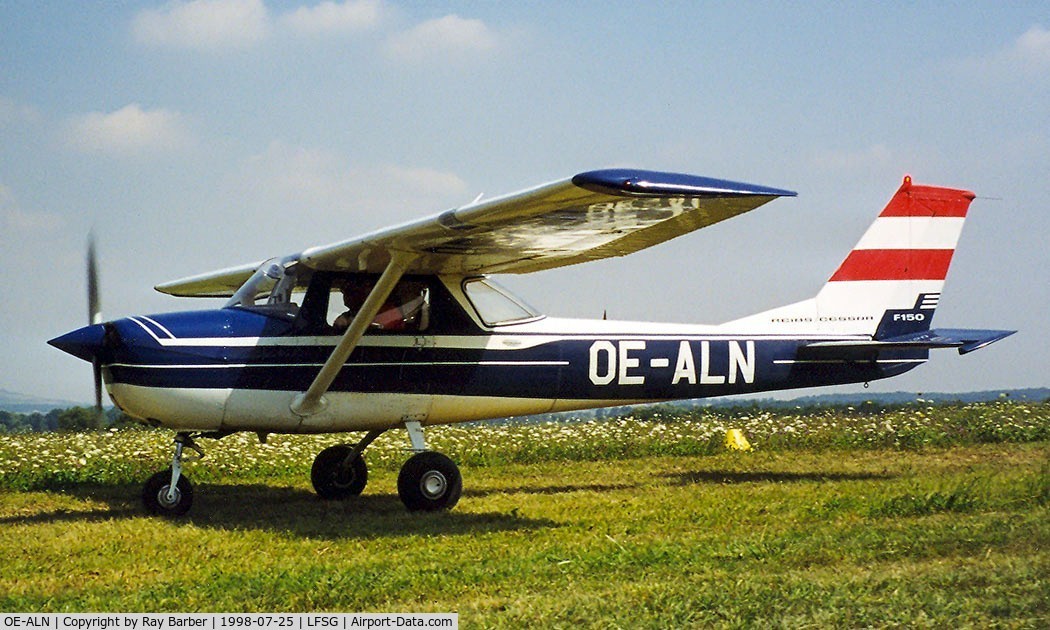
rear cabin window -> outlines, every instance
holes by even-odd
[[[464,281],[463,288],[465,294],[483,322],[489,326],[496,326],[533,320],[542,317],[540,313],[517,298],[488,278],[478,278]]]

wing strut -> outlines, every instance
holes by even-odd
[[[301,417],[310,416],[324,409],[325,403],[323,395],[329,388],[353,351],[357,346],[362,336],[377,314],[410,264],[419,255],[407,252],[392,251],[390,261],[340,341],[311,384],[307,391],[295,397],[290,407],[292,412]]]

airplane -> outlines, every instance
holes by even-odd
[[[93,242],[88,255],[90,324],[48,343],[93,365],[99,408],[102,382],[115,405],[143,423],[176,431],[171,466],[147,480],[142,497],[147,511],[164,516],[186,515],[193,502],[193,488],[183,471],[184,448],[202,452],[194,440],[245,431],[266,435],[365,432],[360,439],[321,450],[310,469],[313,488],[322,499],[339,500],[362,494],[369,476],[363,453],[378,436],[393,428],[406,428],[413,453],[398,472],[398,494],[408,511],[450,510],[462,495],[462,474],[450,457],[427,448],[423,427],[542,413],[872,381],[902,374],[927,361],[931,349],[953,348],[967,355],[1017,331],[930,328],[973,192],[912,183],[909,175],[821,290],[812,298],[713,326],[546,317],[491,279],[492,275],[529,273],[632,253],[750,211],[793,191],[693,175],[630,169],[606,169],[587,172],[505,196],[472,203],[419,220],[336,243],[160,284],[154,288],[171,296],[229,298],[223,308],[134,316],[103,322],[99,312]]]

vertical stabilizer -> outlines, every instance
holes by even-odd
[[[929,329],[968,208],[975,195],[965,190],[913,184],[907,175],[902,185],[815,298],[755,315],[733,323],[762,324],[775,330],[836,334],[865,334],[880,339]]]

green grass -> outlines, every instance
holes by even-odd
[[[331,438],[273,437],[266,447],[245,441],[203,442],[209,457],[188,467],[198,495],[189,518],[173,521],[145,516],[139,505],[140,482],[163,463],[170,435],[148,431],[47,436],[47,442],[25,442],[33,436],[6,436],[0,448],[0,611],[458,611],[463,627],[735,627],[770,626],[1047,627],[1050,622],[1050,442],[1036,430],[1013,440],[958,439],[956,444],[914,445],[879,439],[867,446],[825,441],[814,428],[798,442],[773,441],[752,427],[747,430],[756,452],[725,452],[694,422],[635,420],[606,426],[605,438],[591,425],[454,427],[430,431],[432,445],[461,461],[466,491],[455,511],[438,514],[406,514],[395,493],[396,470],[403,457],[404,435],[383,436],[368,453],[373,475],[363,497],[343,503],[320,502],[308,487],[309,461]],[[1032,427],[1047,424],[1046,405],[1034,405]],[[678,452],[691,425],[695,452]],[[860,417],[859,424],[884,426],[883,417]]]

